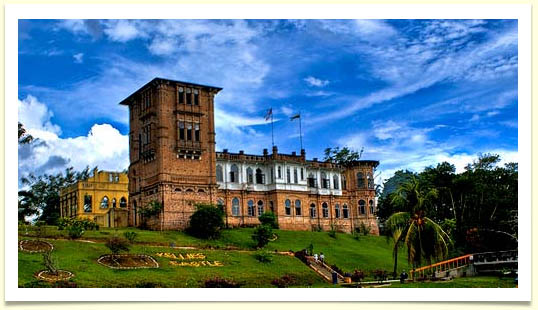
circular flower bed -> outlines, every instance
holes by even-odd
[[[148,255],[140,254],[107,254],[99,257],[97,261],[100,264],[110,268],[117,269],[131,269],[154,268],[158,268],[159,266],[158,262],[152,257]]]
[[[19,249],[22,251],[32,253],[39,253],[48,252],[53,250],[53,245],[50,243],[45,241],[39,240],[23,240],[19,242]]]
[[[70,278],[74,277],[74,274],[68,271],[62,270],[57,270],[57,274],[54,274],[47,270],[42,270],[35,275],[37,279],[46,281],[50,282],[63,281],[69,280]]]

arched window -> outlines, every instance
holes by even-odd
[[[249,183],[249,184],[253,183],[254,179],[253,178],[253,171],[249,166],[246,171],[247,175],[247,183]]]
[[[315,178],[313,173],[309,173],[308,175],[307,182],[308,180],[308,185],[309,187],[313,187],[313,188],[317,187],[317,185],[316,178]]]
[[[292,183],[291,182],[291,174],[290,169],[288,166],[286,169],[286,179],[288,184]]]
[[[327,189],[329,188],[329,184],[330,180],[327,177],[326,173],[324,172],[322,172],[321,175],[321,180],[322,188]]]
[[[313,202],[310,206],[310,216],[311,218],[315,218],[316,216],[316,207],[314,203]]]
[[[103,208],[108,208],[109,206],[109,200],[107,196],[104,196],[101,201],[100,207]]]
[[[360,188],[364,188],[365,185],[363,173],[362,172],[358,172],[357,175],[357,187]]]
[[[366,202],[364,200],[360,200],[359,203],[359,210],[358,210],[361,215],[365,214],[365,208]]]
[[[372,215],[374,215],[374,202],[375,201],[371,200],[369,202],[369,213]]]
[[[277,171],[277,173],[278,179],[282,179],[282,175],[281,166],[278,166]]]
[[[295,208],[296,216],[301,216],[302,212],[301,207],[301,202],[300,200],[296,200],[295,203]]]
[[[116,208],[116,200],[114,197],[112,200],[112,208]]]
[[[216,170],[216,176],[217,182],[221,182],[225,181],[223,179],[223,169],[221,165],[217,165]]]
[[[335,218],[340,218],[340,208],[339,204],[336,204],[335,207]]]
[[[294,183],[297,184],[298,182],[298,173],[297,168],[294,168]]]
[[[329,210],[328,205],[325,201],[322,205],[322,210],[323,216],[324,218],[328,218],[329,216]]]
[[[347,181],[345,175],[343,175],[342,178],[342,189],[346,190],[347,188]]]
[[[225,211],[225,207],[224,200],[222,198],[218,198],[217,201],[217,206],[220,210],[224,212]]]
[[[256,183],[259,184],[265,184],[265,176],[260,168],[259,168],[257,169],[256,170]]]
[[[259,200],[257,204],[258,214],[258,216],[261,216],[264,212],[264,204],[262,200]]]
[[[349,212],[348,207],[345,203],[343,206],[342,212],[343,218],[349,218]]]
[[[231,167],[230,172],[230,182],[234,183],[238,183],[239,179],[238,169],[237,165],[233,164]]]
[[[248,216],[255,216],[254,203],[254,201],[253,200],[249,200],[248,203]]]
[[[374,189],[374,181],[373,177],[371,173],[368,173],[367,176],[368,188],[370,189]]]
[[[84,212],[92,212],[92,196],[87,194],[86,193],[84,197],[84,201],[83,208]]]
[[[338,175],[335,174],[333,177],[333,188],[335,189],[339,189],[340,185],[339,187],[339,180]]]
[[[232,215],[235,216],[239,216],[240,212],[239,203],[239,199],[236,197],[232,199]]]
[[[285,214],[289,216],[290,214],[291,216],[291,201],[288,199],[286,199],[285,202]]]
[[[120,208],[126,208],[127,206],[127,201],[125,197],[122,197],[120,200]]]

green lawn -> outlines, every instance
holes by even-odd
[[[491,276],[478,276],[472,277],[456,278],[450,281],[422,282],[416,282],[403,284],[397,283],[393,283],[389,286],[384,286],[391,288],[402,288],[400,287],[409,288],[474,288],[478,287],[483,288],[515,288],[516,286],[513,278],[502,278]]]

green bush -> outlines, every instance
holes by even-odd
[[[273,256],[272,258],[272,253],[268,251],[257,251],[254,255],[255,259],[262,263],[268,263],[272,262]]]
[[[134,242],[138,235],[136,232],[132,231],[127,231],[123,233],[124,237],[131,243],[135,243]]]
[[[242,285],[233,281],[233,280],[216,277],[216,278],[209,279],[204,282],[204,287],[207,288],[238,288]]]
[[[271,226],[267,225],[259,225],[254,231],[252,235],[252,239],[257,242],[256,248],[262,248],[269,243],[270,240],[273,236],[273,232]]]
[[[121,252],[128,252],[129,250],[129,244],[127,240],[123,238],[116,236],[114,236],[106,240],[105,246],[110,249],[110,250],[114,256],[115,255]]]
[[[189,226],[187,229],[187,233],[196,237],[204,239],[215,239],[219,237],[221,229],[224,228],[224,219],[223,221],[224,214],[221,209],[210,204],[199,204],[196,211],[192,215],[190,218]]]
[[[371,231],[371,229],[370,225],[366,225],[366,223],[362,222],[359,224],[358,231],[358,232],[363,234],[364,236],[368,235]]]
[[[279,278],[272,280],[271,284],[279,288],[286,288],[296,283],[296,280],[294,276],[286,274]]]
[[[76,239],[81,238],[85,231],[81,225],[72,225],[67,228],[68,235],[70,239]]]
[[[274,229],[278,229],[279,227],[276,216],[273,212],[267,211],[258,217],[259,220],[262,225],[268,225],[272,227]]]

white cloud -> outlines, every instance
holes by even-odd
[[[284,106],[280,108],[281,112],[285,115],[289,117],[291,117],[294,113],[293,109],[285,106]]]
[[[129,163],[128,152],[128,135],[123,135],[109,124],[94,124],[86,136],[82,136],[70,138],[59,138],[60,129],[57,125],[53,125],[50,121],[52,114],[45,105],[39,102],[31,96],[24,100],[19,102],[19,119],[35,139],[33,143],[19,146],[19,175],[23,176],[29,173],[41,174],[46,173],[57,173],[72,165],[77,170],[81,170],[88,166],[97,166],[101,169],[121,171],[127,168]]]
[[[141,37],[145,37],[145,34],[138,25],[138,21],[125,20],[121,19],[122,20],[109,20],[103,22],[104,26],[104,32],[112,41],[125,42]]]
[[[327,86],[330,82],[327,80],[323,80],[316,78],[312,76],[308,76],[308,77],[304,79],[310,86],[321,87]]]
[[[78,53],[73,55],[74,61],[76,63],[81,64],[83,61],[84,53]]]

